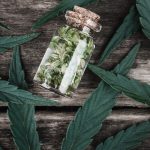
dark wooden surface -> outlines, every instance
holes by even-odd
[[[26,74],[26,78],[30,86],[30,91],[36,94],[47,98],[51,98],[59,100],[62,106],[58,108],[52,107],[41,107],[36,108],[36,117],[39,134],[43,150],[59,150],[62,139],[65,135],[66,130],[69,122],[73,117],[78,107],[82,105],[88,96],[96,87],[100,80],[87,69],[79,87],[76,91],[72,98],[68,98],[60,96],[37,85],[33,83],[32,79],[45,52],[51,38],[56,30],[66,22],[63,15],[51,21],[45,26],[38,30],[44,32],[41,36],[35,40],[21,46],[21,55]],[[31,0],[0,0],[0,10],[1,18],[13,29],[9,31],[0,31],[0,35],[18,35],[28,33],[31,31],[31,26],[40,15],[57,5],[59,1],[55,0],[37,0],[39,1]],[[107,137],[125,128],[134,123],[150,119],[150,112],[149,107],[134,101],[122,95],[118,97],[118,100],[112,113],[103,124],[102,132],[96,135],[92,144],[89,148],[89,150],[93,150],[99,142],[103,140]],[[95,3],[87,7],[92,10],[101,15],[103,28],[101,33],[93,34],[96,48],[92,57],[91,62],[95,64],[98,60],[108,41],[127,13],[131,5],[135,3],[135,0],[102,0],[104,1]],[[144,35],[139,32],[132,37],[126,40],[105,62],[103,66],[107,69],[109,69],[116,65],[125,55],[136,41],[142,41],[142,47],[138,55],[135,63],[129,74],[129,76],[144,82],[150,83],[150,52],[149,50],[150,46],[149,42]],[[9,127],[9,123],[6,112],[7,107],[5,103],[0,103],[0,145],[6,150],[11,150],[15,149]],[[9,64],[12,56],[12,50],[8,50],[5,54],[0,54],[0,76],[4,79],[8,79]],[[150,150],[149,142],[150,138],[148,140],[144,141],[138,149],[139,150]]]

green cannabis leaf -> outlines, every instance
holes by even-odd
[[[22,68],[20,57],[19,46],[17,46],[13,48],[13,54],[11,63],[9,71],[9,80],[10,84],[17,86],[22,89],[27,89],[27,87],[28,87],[26,82],[25,79],[24,72]]]
[[[34,107],[34,106],[26,104],[24,105],[9,103],[8,106],[9,107],[8,112],[9,118],[11,123],[10,125],[14,140],[14,141],[16,145],[18,150],[40,150],[40,144],[38,134],[36,130],[36,123],[34,117],[35,112]]]
[[[41,34],[39,33],[33,33],[24,35],[12,36],[1,36],[0,39],[0,52],[4,52],[9,48],[15,47],[16,46],[27,42],[39,36]]]
[[[14,140],[18,148],[16,149],[21,150],[40,150],[40,144],[38,134],[36,130],[36,123],[34,117],[35,112],[34,107],[33,105],[25,104],[20,104],[8,103],[8,114],[11,124],[12,125],[10,125]],[[19,48],[18,46],[14,48],[13,53],[13,58],[10,66],[9,75],[9,82],[14,85],[16,85],[20,88],[25,89],[27,89],[27,84],[25,80],[24,73],[23,69],[22,71],[22,66],[20,61],[20,57]]]
[[[67,10],[71,9],[76,5],[80,6],[84,6],[92,2],[97,1],[95,0],[62,0],[59,5],[54,8],[53,10],[49,11],[41,17],[34,23],[32,27],[33,29],[37,29],[39,28],[46,23],[52,19],[57,16],[61,13],[65,12]]]
[[[132,7],[131,8],[129,12],[125,18],[123,22],[117,30],[115,34],[113,36],[109,42],[100,58],[99,63],[100,64],[102,64],[104,61],[117,46],[123,42],[123,40],[124,40],[133,35],[140,27],[139,18],[138,18],[139,16],[137,11],[135,7],[134,6]]]
[[[97,67],[92,65],[91,67],[90,65],[91,70],[95,73],[100,77],[108,84],[114,89],[119,92],[122,92],[126,95],[140,102],[150,105],[150,85],[149,85],[145,83],[140,83],[139,81],[132,79],[128,79],[128,78],[123,76],[119,74],[117,74],[117,75],[111,72],[103,70],[103,69]]]
[[[112,108],[115,104],[115,98],[118,94],[118,92],[114,90],[109,86],[102,81],[97,88],[90,96],[81,108],[80,107],[78,111],[76,114],[74,119],[70,124],[67,130],[66,136],[63,141],[61,149],[64,150],[83,150],[92,142],[92,138],[100,129],[104,120],[109,114],[111,112]],[[131,67],[134,62],[137,53],[140,45],[137,45],[136,48],[133,48],[126,58],[118,65],[115,67],[114,72],[122,74],[126,74]]]
[[[141,123],[137,125],[134,125],[130,127],[125,130],[120,131],[117,135],[110,137],[103,142],[105,143],[101,143],[96,149],[97,150],[132,150],[138,146],[143,140],[150,136],[150,121],[146,121],[146,122]]]
[[[140,15],[140,22],[143,28],[144,29],[142,29],[144,34],[150,39],[150,16],[149,18],[150,12],[150,1],[148,0],[136,0],[136,3],[138,4],[136,4],[138,11]]]
[[[0,22],[0,28],[7,29],[9,30],[9,27],[6,25]]]
[[[1,48],[0,46],[0,53],[4,53],[3,52],[7,51],[7,48]]]
[[[57,103],[56,101],[45,99],[41,97],[35,96],[37,95],[31,95],[33,94],[29,92],[24,90],[18,89],[19,88],[13,85],[10,85],[9,82],[8,82],[4,80],[0,80],[0,101],[6,102],[10,102],[18,104],[26,104],[43,105],[56,105]]]

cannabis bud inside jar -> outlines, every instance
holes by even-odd
[[[42,86],[48,89],[53,88],[57,89],[60,93],[68,95],[70,95],[78,86],[85,70],[93,51],[95,47],[93,40],[93,39],[90,35],[90,30],[92,30],[96,32],[100,32],[101,28],[101,25],[99,24],[100,18],[100,16],[86,9],[76,6],[75,6],[73,11],[67,11],[65,16],[67,21],[67,25],[63,27],[61,27],[58,31],[58,35],[52,37],[51,41],[42,60],[40,65],[34,78],[34,80],[39,82]]]

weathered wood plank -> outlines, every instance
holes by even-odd
[[[1,31],[0,33],[1,35],[20,34],[30,32],[31,26],[34,21],[45,12],[58,4],[58,0],[42,0],[37,1],[27,0],[9,0],[9,4],[7,0],[1,0],[0,13],[5,22],[12,27],[12,31]],[[98,61],[98,59],[109,39],[117,27],[121,22],[123,18],[127,13],[129,8],[136,0],[114,0],[110,1],[106,0],[105,1],[93,4],[87,7],[101,15],[103,28],[102,33],[94,34],[94,38],[96,45],[96,49],[91,60],[94,63]],[[43,34],[37,39],[22,46],[22,59],[26,73],[26,76],[29,83],[32,84],[32,80],[35,73],[51,38],[55,31],[61,26],[65,24],[65,20],[63,15],[51,21],[41,29],[38,31],[43,31]],[[137,41],[142,41],[143,45],[139,53],[135,64],[132,70],[130,71],[129,76],[140,80],[144,82],[150,82],[150,53],[149,49],[150,45],[148,40],[141,34],[139,33],[134,36],[123,43],[105,62],[103,66],[106,68],[112,68],[127,52],[132,45]],[[98,85],[99,79],[89,71],[87,70],[78,89],[72,98],[65,98],[58,95],[54,93],[34,85],[31,89],[34,93],[41,95],[45,97],[53,98],[57,98],[64,106],[77,106],[82,105],[85,99],[93,89]],[[8,69],[12,54],[12,50],[10,50],[4,54],[0,54],[0,76],[7,80],[8,77]],[[120,97],[118,101],[117,106],[132,106],[144,107],[140,103],[136,103],[124,97]]]
[[[83,104],[86,100],[87,96],[88,98],[87,94],[83,94],[85,95],[81,94],[81,95],[76,94],[73,99],[71,98],[59,96],[56,94],[51,93],[53,92],[48,93],[48,94],[44,92],[41,93],[40,91],[39,93],[36,94],[40,94],[39,95],[50,99],[52,98],[56,100],[59,100],[61,106],[79,106],[83,105]],[[141,108],[145,108],[150,107],[146,105],[131,99],[125,96],[121,95],[117,97],[117,102],[115,106],[116,107],[126,107]],[[0,102],[0,109],[4,107],[5,106],[7,106],[7,103]]]
[[[69,113],[63,112],[53,112],[49,110],[46,111],[38,111],[36,114],[37,123],[38,129],[39,134],[42,145],[42,149],[45,150],[60,150],[61,141],[65,135],[66,129],[71,119],[72,121],[74,114],[74,112],[67,112]],[[109,116],[106,120],[103,125],[102,132],[96,135],[96,136],[93,142],[89,148],[89,150],[94,150],[97,144],[104,140],[105,138],[115,134],[116,133],[121,130],[126,128],[131,125],[135,123],[144,121],[150,119],[150,110],[130,109],[126,109],[122,110],[114,110],[111,116]],[[11,133],[10,132],[9,125],[9,121],[5,112],[1,112],[0,115],[0,143],[4,148],[4,150],[14,150],[14,146]],[[137,150],[149,150],[150,148],[149,142],[150,138],[146,139]]]

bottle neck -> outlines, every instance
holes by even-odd
[[[90,32],[90,28],[89,28],[86,26],[84,26],[82,32],[89,34]]]

